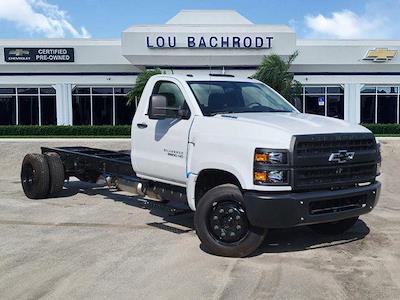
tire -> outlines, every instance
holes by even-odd
[[[48,197],[54,197],[56,196],[62,191],[64,183],[65,177],[64,166],[60,157],[57,153],[51,152],[45,154],[46,159],[49,167],[49,171],[50,179]]]
[[[225,184],[213,188],[206,193],[200,200],[196,208],[195,217],[195,226],[197,235],[202,243],[212,254],[231,257],[243,257],[248,255],[255,251],[260,245],[266,234],[266,229],[257,228],[250,225],[244,210],[242,193],[238,187],[232,184]]]
[[[33,199],[42,199],[47,197],[48,195],[50,179],[49,170],[48,164],[45,156],[41,154],[27,154],[24,158],[22,163],[21,174],[21,181],[24,193],[28,198]]]
[[[309,226],[312,230],[320,234],[331,235],[336,235],[341,234],[345,232],[351,228],[357,221],[359,217],[357,217],[359,216],[351,218],[342,220],[334,222],[318,224],[314,224]]]

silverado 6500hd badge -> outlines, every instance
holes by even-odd
[[[184,157],[184,155],[183,151],[174,150],[164,149],[164,152],[168,154],[167,155],[171,157],[182,158]]]

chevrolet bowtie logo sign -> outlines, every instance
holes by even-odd
[[[331,154],[328,160],[331,162],[344,163],[353,159],[354,157],[355,152],[350,152],[346,150],[339,150],[338,152],[334,153]]]
[[[28,55],[30,54],[29,50],[21,49],[17,49],[9,51],[10,56],[11,55],[20,56]]]
[[[372,50],[369,50],[364,58],[364,60],[371,60],[375,62],[384,62],[390,60],[396,56],[397,52],[397,50],[391,50],[387,48],[376,48]]]

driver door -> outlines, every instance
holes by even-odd
[[[193,118],[192,114],[187,118],[167,118],[159,120],[150,119],[148,113],[140,117],[135,125],[134,154],[137,168],[136,173],[143,177],[176,183],[185,184],[186,180],[187,155],[189,131]],[[166,80],[159,80],[155,85],[151,95],[164,95],[167,99],[167,106],[171,109],[189,108],[183,93],[177,82]]]

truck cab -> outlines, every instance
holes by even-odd
[[[197,76],[158,75],[151,78],[145,88],[132,124],[132,166],[139,177],[156,182],[183,187],[186,192],[187,202],[192,210],[199,210],[196,228],[203,242],[210,244],[214,238],[217,242],[216,253],[229,254],[229,242],[237,243],[242,231],[233,228],[243,228],[240,222],[228,221],[234,218],[245,218],[246,228],[279,228],[304,225],[310,225],[318,231],[341,232],[351,227],[360,215],[371,211],[378,199],[380,183],[376,181],[380,160],[379,147],[372,133],[366,128],[333,118],[301,113],[287,101],[272,89],[260,82],[251,78],[241,79],[230,76]],[[238,196],[236,200],[221,197],[225,200],[207,202],[207,195],[218,193],[220,187],[226,192]],[[206,216],[221,220],[204,226]],[[209,232],[202,236],[201,229]],[[220,215],[214,214],[216,210],[222,211]]]

